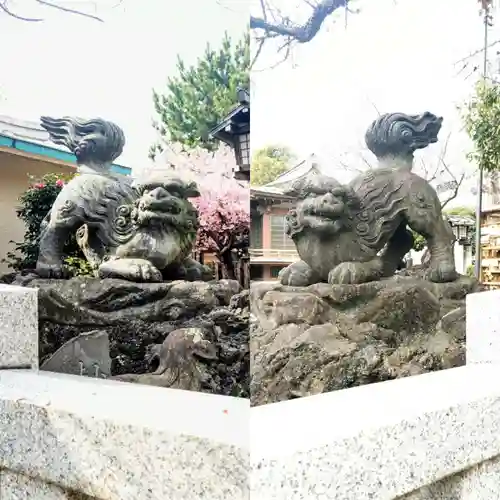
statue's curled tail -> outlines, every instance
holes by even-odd
[[[78,164],[105,169],[122,153],[125,142],[125,137],[121,128],[114,123],[100,119],[84,120],[72,117],[55,118],[44,116],[41,120],[41,125],[49,134],[50,138],[54,143],[62,145],[69,149],[76,156]]]
[[[418,149],[422,149],[433,143],[437,142],[443,119],[429,112],[425,112],[418,115],[407,115],[403,113],[390,113],[382,115],[372,122],[365,135],[365,141],[368,148],[378,159],[390,156],[395,157],[412,157],[414,152]]]

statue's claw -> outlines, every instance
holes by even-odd
[[[68,273],[64,266],[60,264],[46,264],[39,262],[36,267],[36,273],[40,278],[49,279],[62,279],[68,277]]]
[[[427,270],[425,276],[429,281],[437,283],[443,283],[455,281],[458,277],[454,264],[452,263],[441,261],[434,263],[431,261],[430,267]]]

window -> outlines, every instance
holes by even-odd
[[[263,229],[262,220],[262,216],[252,212],[250,232],[250,245],[252,249],[262,249],[263,242],[262,239],[262,233]]]
[[[465,226],[459,225],[458,228],[458,238],[459,240],[468,238],[467,237],[467,227]]]
[[[241,158],[241,162],[242,166],[250,166],[250,134],[243,134],[239,136],[239,147]]]
[[[295,250],[295,245],[292,239],[285,233],[286,227],[285,221],[285,217],[283,216],[272,215],[270,218],[271,220],[271,248],[279,250]]]

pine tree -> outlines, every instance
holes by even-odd
[[[203,56],[192,66],[187,67],[179,56],[177,63],[177,75],[168,79],[165,93],[153,91],[154,106],[159,119],[153,124],[162,139],[150,148],[150,157],[154,158],[157,154],[163,151],[165,142],[181,144],[187,148],[202,147],[210,151],[217,149],[218,145],[209,136],[209,131],[220,122],[229,111],[237,105],[237,88],[249,89],[250,41],[248,33],[235,44],[226,32],[219,49],[214,49],[208,44]]]

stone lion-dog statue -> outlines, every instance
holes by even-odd
[[[356,177],[348,185],[342,185],[333,178],[317,174],[297,181],[287,193],[298,200],[296,207],[287,214],[286,232],[293,239],[301,260],[280,271],[279,279],[283,285],[304,286],[320,282],[335,284],[358,284],[392,276],[403,258],[412,247],[413,237],[408,227],[425,238],[431,255],[425,278],[433,282],[449,282],[457,279],[453,251],[454,237],[450,224],[444,219],[437,194],[428,181],[412,172],[414,152],[436,142],[443,119],[428,112],[418,115],[395,113],[382,115],[371,124],[365,135],[366,145],[378,160],[378,166]]]
[[[65,278],[65,271],[63,249],[72,233],[98,278],[115,278],[143,282],[157,282],[167,279],[185,279],[189,280],[210,279],[210,270],[190,257],[198,229],[198,212],[188,198],[200,196],[196,184],[174,177],[161,176],[139,183],[127,176],[114,175],[111,170],[112,164],[122,152],[125,142],[123,131],[114,123],[100,119],[86,120],[70,117],[57,118],[41,117],[41,123],[53,142],[67,147],[76,157],[80,173],[64,186],[42,224],[39,245],[39,255],[36,268],[37,274],[44,278]]]

